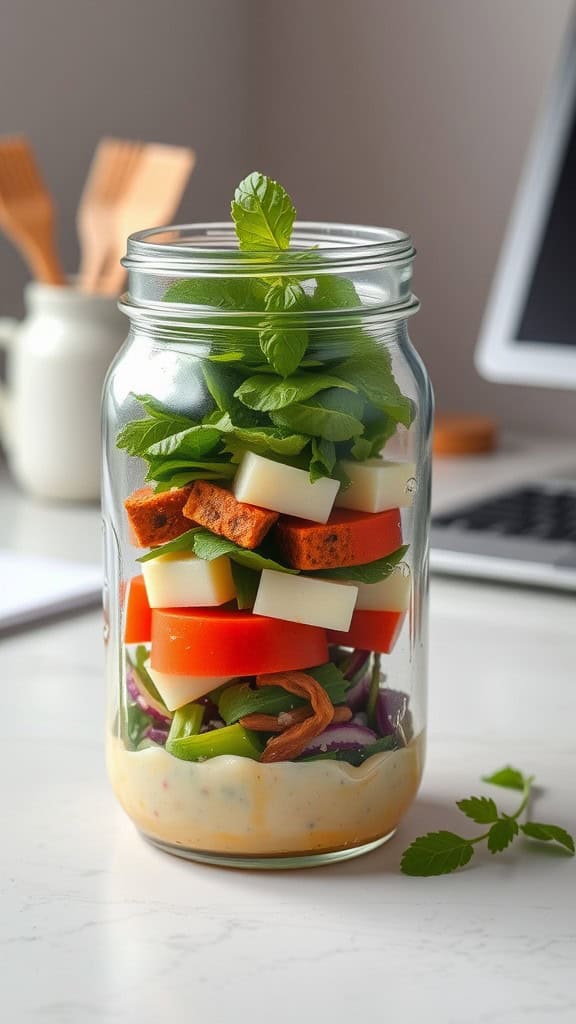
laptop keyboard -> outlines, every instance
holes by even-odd
[[[506,492],[445,514],[436,515],[432,520],[432,526],[456,527],[465,531],[483,532],[505,536],[532,537],[541,540],[576,542],[576,491],[569,489],[548,489],[529,486]]]

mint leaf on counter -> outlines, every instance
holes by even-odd
[[[408,550],[408,545],[404,545],[389,555],[369,563],[329,569],[306,571],[302,575],[313,577],[319,577],[327,579],[341,579],[353,582],[360,582],[370,584],[378,583],[387,578],[401,561]]]
[[[401,869],[404,874],[415,876],[434,876],[453,872],[466,865],[472,858],[474,851],[473,845],[466,839],[448,831],[440,831],[435,833],[429,833],[415,840],[408,849],[404,852],[401,863]]]
[[[555,825],[550,825],[529,821],[520,826],[521,831],[528,837],[544,842],[548,842],[552,841],[560,844],[573,854],[575,853],[575,845],[573,837],[564,829]]]
[[[451,873],[469,862],[473,854],[475,845],[486,840],[488,849],[494,854],[504,851],[520,833],[538,841],[558,843],[573,856],[575,851],[574,839],[565,829],[555,825],[547,825],[529,821],[520,825],[518,820],[528,806],[535,777],[525,775],[516,769],[508,766],[488,776],[483,777],[484,781],[507,788],[522,791],[522,799],[514,814],[510,815],[499,812],[493,799],[484,797],[472,797],[456,802],[459,809],[474,821],[491,825],[488,830],[475,837],[462,837],[450,832],[438,832],[419,837],[404,851],[401,862],[401,872],[411,875],[427,876]]]
[[[260,251],[269,250],[283,250],[288,248],[296,212],[289,195],[279,183],[258,172],[252,172],[237,187],[231,207],[231,213],[239,243],[240,249]]]
[[[513,818],[503,817],[494,823],[490,829],[488,834],[487,841],[488,848],[492,854],[500,852],[507,848],[508,846],[518,834],[519,828],[517,821]]]
[[[295,374],[285,378],[277,376],[255,375],[245,380],[235,392],[235,397],[252,410],[267,411],[277,410],[312,397],[321,391],[331,388],[341,388],[355,392],[357,390],[354,385],[329,374],[309,372]]]
[[[271,413],[271,419],[277,425],[335,442],[344,441],[360,436],[365,431],[361,418],[364,404],[359,395],[333,388],[303,402],[297,403]]]
[[[503,787],[518,790],[522,790],[526,787],[527,781],[526,777],[519,771],[509,766],[508,766],[490,775],[482,777],[482,781]]]
[[[491,798],[483,797],[472,797],[458,801],[456,805],[466,816],[475,822],[483,824],[497,821],[499,814],[495,803]]]

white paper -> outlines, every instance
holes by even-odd
[[[63,561],[36,556],[31,556],[0,549],[0,630],[4,630],[52,615],[96,603],[100,600],[103,578],[102,569],[96,565]]]

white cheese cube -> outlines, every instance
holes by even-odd
[[[225,555],[209,561],[190,555],[164,555],[143,563],[142,568],[149,605],[153,608],[206,607],[224,604],[235,597],[235,590],[231,570],[230,561]]]
[[[416,468],[414,463],[389,461],[380,459],[371,459],[361,463],[354,461],[342,461],[341,466],[352,482],[350,487],[337,496],[336,506],[372,513],[378,513],[389,509],[410,506],[416,489]]]
[[[356,601],[357,587],[353,585],[336,583],[277,572],[270,570],[263,570],[253,610],[255,614],[331,629],[345,631],[349,629]]]
[[[311,483],[308,472],[303,470],[282,464],[253,453],[249,451],[244,457],[235,478],[233,488],[235,497],[239,501],[252,504],[286,514],[323,523],[327,522],[340,486],[339,481],[326,478]]]
[[[407,568],[398,565],[387,578],[380,582],[372,584],[364,583],[357,583],[358,593],[356,608],[360,610],[394,611],[403,612],[409,608],[411,585],[411,575]]]
[[[152,668],[148,660],[145,666],[152,680],[169,711],[173,711],[191,702],[196,700],[225,683],[229,681],[229,677],[202,677],[187,675],[176,675],[160,672]]]

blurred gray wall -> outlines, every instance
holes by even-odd
[[[472,358],[482,311],[530,133],[552,71],[571,6],[569,0],[327,0],[0,0],[0,131],[25,130],[33,140],[60,209],[60,234],[68,268],[76,266],[74,211],[95,142],[103,133],[195,145],[199,163],[181,208],[183,219],[225,217],[234,183],[255,166],[280,179],[293,194],[302,218],[335,219],[400,226],[412,232],[419,251],[415,286],[424,306],[413,324],[413,336],[431,370],[440,408],[488,411],[520,428],[576,433],[574,394],[489,384],[477,377]],[[18,308],[25,270],[4,240],[0,239],[0,315]]]

